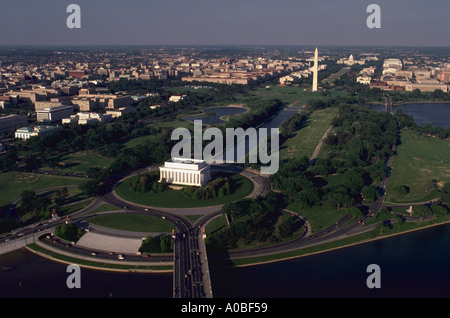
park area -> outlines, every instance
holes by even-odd
[[[135,176],[127,179],[120,183],[116,189],[117,194],[128,201],[147,206],[173,208],[181,208],[202,207],[218,205],[242,199],[247,196],[250,195],[253,190],[253,183],[248,179],[238,174],[229,176],[237,187],[235,191],[229,195],[214,198],[210,200],[196,200],[185,195],[183,190],[168,189],[161,192],[147,192],[143,193],[130,191],[131,184],[136,180]]]
[[[29,190],[36,191],[56,187],[70,186],[72,185],[76,186],[87,180],[81,178],[40,174],[36,173],[20,172],[6,172],[0,174],[0,182],[2,185],[0,189],[0,205],[4,205],[11,204],[14,200],[19,198],[21,194],[24,190]]]
[[[306,156],[310,158],[324,134],[329,127],[333,118],[336,117],[337,109],[333,108],[325,108],[327,109],[317,110],[313,112],[300,129],[295,132],[294,135],[287,139],[280,148],[280,160],[289,159],[298,159]]]
[[[403,129],[401,132],[401,143],[397,149],[397,154],[394,158],[386,192],[385,202],[396,203],[417,203],[435,199],[440,194],[436,191],[440,189],[446,182],[450,182],[450,141],[435,138],[409,130]]]

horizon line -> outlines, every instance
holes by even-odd
[[[421,46],[410,44],[412,45],[397,45],[385,44],[381,45],[367,44],[185,44],[178,44],[175,43],[171,44],[0,44],[0,47],[157,47],[172,46],[195,47],[203,47],[207,46],[214,47],[259,47],[263,46],[280,47],[355,47],[380,48],[450,48],[450,45],[421,45]]]

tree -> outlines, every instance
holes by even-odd
[[[56,197],[54,200],[55,204],[57,205],[61,205],[65,204],[66,201],[68,197],[69,193],[67,187],[62,188],[64,189],[58,190],[57,189]]]
[[[68,223],[70,224],[63,224],[56,227],[54,232],[55,236],[56,236],[68,241],[74,242],[78,241],[85,232],[83,229],[79,228],[76,224],[72,223]]]
[[[450,195],[450,182],[448,182],[442,187],[441,191],[445,193]]]
[[[403,196],[404,195],[408,194],[409,192],[409,187],[405,186],[406,185],[402,185],[400,186],[396,186],[393,188],[393,192],[397,195]]]
[[[82,183],[78,186],[79,188],[83,193],[84,194],[90,197],[91,196],[96,196],[101,193],[101,188],[99,182],[96,180],[90,180]]]
[[[22,213],[30,212],[34,210],[34,203],[36,200],[36,192],[31,190],[24,190],[21,195],[21,202],[20,209]]]
[[[373,185],[369,185],[371,186],[365,187],[361,190],[362,195],[366,201],[367,200],[369,202],[374,202],[377,196],[378,192],[377,187]]]

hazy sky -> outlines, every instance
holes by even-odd
[[[450,46],[450,0],[308,0],[155,0],[0,0],[0,45],[69,45],[200,44],[246,44],[337,45],[411,46]],[[367,6],[372,3],[378,4],[381,8],[381,29],[368,29],[365,21],[369,15],[366,11]],[[66,11],[67,6],[72,3],[78,4],[81,8],[81,29],[67,29],[66,20],[69,15]]]

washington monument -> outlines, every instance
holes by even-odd
[[[313,81],[312,92],[316,92],[318,89],[318,50],[316,46],[314,58],[313,75]]]

